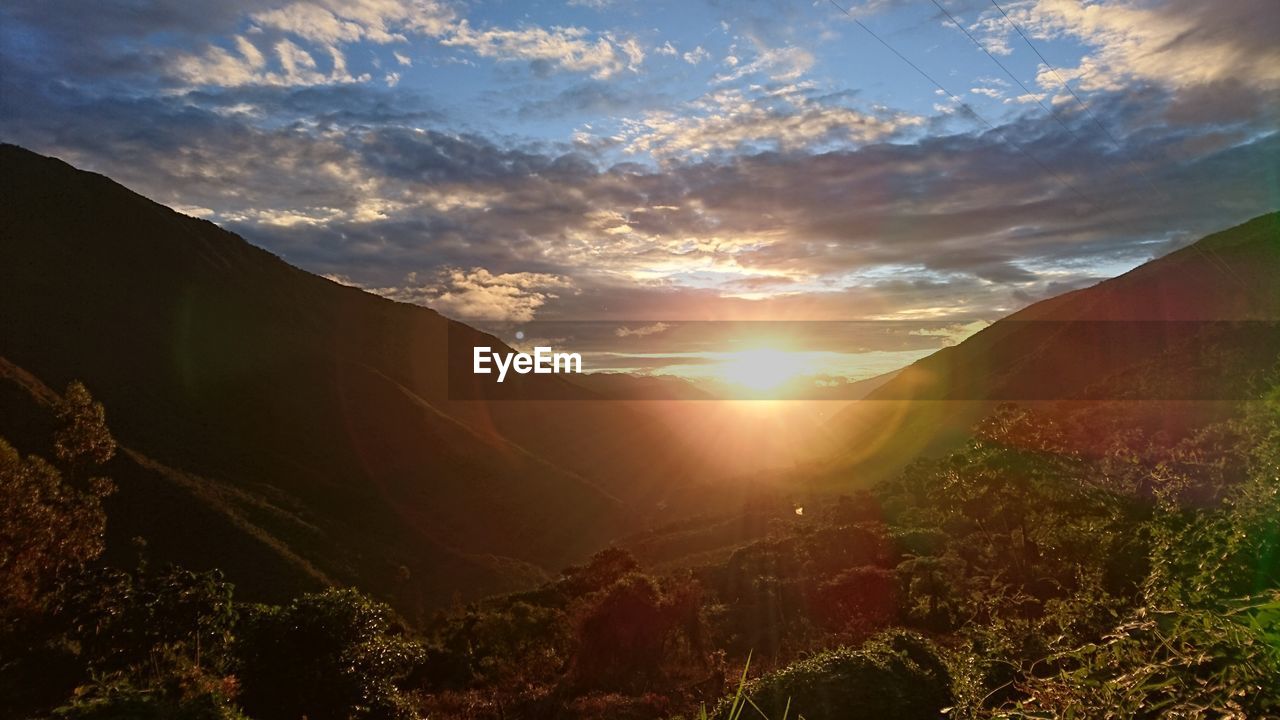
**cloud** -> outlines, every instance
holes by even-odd
[[[453,32],[439,40],[443,46],[467,48],[478,55],[502,61],[524,61],[536,68],[553,68],[588,73],[598,79],[608,78],[629,67],[634,67],[643,60],[644,55],[635,39],[618,40],[612,37],[598,36],[594,37],[584,28],[572,27],[504,29],[500,28],[477,29],[464,19],[457,26]]]
[[[242,84],[113,92],[85,83],[54,83],[41,59],[6,48],[0,59],[0,136],[103,173],[170,206],[195,210],[300,265],[403,299],[477,317],[602,319],[643,325],[653,318],[847,317],[982,318],[1001,314],[1050,293],[1121,271],[1200,234],[1275,208],[1274,161],[1280,146],[1266,91],[1256,78],[1173,87],[1149,81],[1087,96],[1094,113],[1127,141],[1118,149],[1071,103],[1058,109],[1070,133],[1013,103],[999,133],[956,130],[864,104],[859,95],[825,93],[809,80],[773,81],[790,67],[759,68],[666,115],[650,112],[665,96],[645,93],[649,85],[580,77],[525,91],[508,106],[537,117],[554,117],[555,105],[603,114],[636,113],[621,142],[637,144],[635,157],[595,145],[475,134],[404,81],[392,92],[382,82],[333,84],[329,79],[345,65],[319,44],[273,28],[254,34],[242,27],[225,36],[226,76],[242,73]],[[545,38],[612,47],[608,68],[625,78],[629,60],[615,36],[550,28]],[[1014,140],[1078,191],[1073,192],[1004,139]],[[592,119],[596,129],[567,123],[608,140],[616,130]],[[573,71],[550,63],[544,69],[594,74],[589,62]],[[197,19],[184,15],[167,21],[184,27]],[[407,33],[403,25],[388,23],[387,34]],[[977,87],[1004,87],[977,77]],[[281,84],[259,84],[274,73]]]
[[[256,127],[253,114],[226,113],[226,108],[267,98],[266,90],[220,91],[136,103],[114,100],[62,105],[6,84],[0,133],[108,174],[161,201],[212,210],[209,217],[313,271],[342,275],[397,299],[430,305],[460,318],[877,317],[993,317],[1057,289],[1098,277],[1098,267],[1128,268],[1181,241],[1274,207],[1267,179],[1280,137],[1199,146],[1166,168],[1143,157],[1169,149],[1169,138],[1207,138],[1183,128],[1116,151],[1087,135],[1091,125],[1076,118],[1083,143],[1027,120],[1004,129],[1067,178],[1089,178],[1084,203],[995,135],[951,135],[893,144],[870,143],[821,152],[763,153],[671,162],[661,172],[632,165],[601,167],[582,157],[505,146],[479,136],[356,123],[338,132]],[[372,107],[385,96],[349,87],[284,90],[281,107]],[[1127,105],[1100,105],[1107,123],[1132,111]],[[1158,97],[1118,98],[1144,108],[1160,102]],[[408,269],[431,282],[404,283]],[[1158,189],[1147,189],[1140,167]]]
[[[878,141],[923,124],[923,119],[915,116],[865,112],[812,96],[807,87],[785,85],[771,88],[755,88],[747,92],[731,89],[713,92],[692,105],[694,112],[654,111],[627,123],[627,150],[633,153],[649,153],[659,157],[695,155],[704,156],[718,152],[765,147],[788,151],[828,144],[848,144]]]
[[[697,65],[706,60],[710,59],[711,56],[709,51],[708,51],[700,45],[695,47],[692,51],[685,52],[681,57],[687,63],[691,65]]]
[[[197,12],[177,0],[149,0],[144,8],[108,3],[96,3],[91,11],[65,0],[18,0],[0,13],[41,34],[42,41],[57,46],[54,61],[65,65],[69,75],[80,78],[127,77],[136,82],[210,88],[258,85],[291,86],[369,82],[372,74],[347,72],[346,50],[356,43],[388,44],[421,37],[501,62],[526,61],[535,72],[564,71],[586,73],[603,80],[625,69],[638,70],[646,53],[637,39],[572,27],[477,28],[449,3],[434,0],[295,0],[232,0]],[[83,18],[89,11],[95,34],[86,40]],[[142,40],[164,34],[174,36],[162,45]],[[411,64],[409,56],[396,52],[392,55],[402,66]]]
[[[572,288],[574,284],[566,277],[540,273],[505,273],[495,275],[482,268],[473,268],[469,271],[449,269],[439,284],[416,289],[383,289],[375,291],[394,299],[420,301],[445,315],[466,320],[527,322],[533,319],[535,311],[548,300],[558,296],[553,291]]]
[[[944,347],[956,345],[990,325],[990,321],[982,320],[976,320],[965,323],[959,323],[938,327],[923,328],[911,331],[910,335],[942,338]]]
[[[634,328],[628,327],[619,327],[614,330],[614,335],[619,338],[632,337],[643,337],[661,333],[670,328],[670,324],[663,322],[659,322]]]
[[[815,60],[811,52],[798,47],[791,46],[778,48],[761,48],[755,59],[743,65],[736,56],[729,56],[725,61],[733,70],[716,76],[712,82],[721,84],[738,80],[751,75],[762,74],[777,82],[789,82],[798,79],[813,67]]]
[[[525,101],[517,111],[518,116],[525,118],[580,117],[585,114],[598,114],[613,115],[657,105],[665,100],[666,96],[640,88],[626,87],[614,82],[590,80],[571,85],[549,97]]]
[[[1083,4],[1072,0],[1042,0],[1015,12],[1015,17],[1041,36],[1071,35],[1093,48],[1076,67],[1058,68],[1066,78],[1076,80],[1084,90],[1118,90],[1135,80],[1153,82],[1173,89],[1235,79],[1254,87],[1273,88],[1280,84],[1280,45],[1274,41],[1280,34],[1280,16],[1271,0],[1218,0],[1209,4],[1198,0],[1168,0],[1160,4],[1124,2]],[[1058,87],[1058,80],[1044,68],[1039,81],[1045,89]]]
[[[295,2],[279,7],[253,13],[250,17],[258,26],[282,31],[326,46],[365,40],[381,44],[404,41],[407,33],[434,37],[448,33],[457,21],[454,11],[445,4],[434,0],[362,0],[358,2],[343,2],[339,0],[320,0],[320,2]]]

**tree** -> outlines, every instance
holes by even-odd
[[[106,424],[103,404],[94,400],[85,386],[79,381],[72,381],[67,388],[57,410],[60,427],[55,433],[54,448],[56,458],[68,469],[69,476],[74,480],[80,480],[80,473],[90,468],[104,465],[111,460],[117,449],[116,442]]]
[[[113,490],[109,482],[100,479],[81,490],[66,482],[56,468],[37,456],[23,457],[0,437],[0,617],[10,620],[38,609],[57,580],[101,554],[106,520],[101,500]]]
[[[23,457],[7,441],[0,437],[0,620],[11,620],[16,616],[36,610],[55,581],[101,555],[106,520],[101,501],[115,489],[108,479],[97,477],[76,483],[75,472],[102,465],[114,455],[116,444],[105,423],[105,410],[95,401],[81,382],[71,382],[58,408],[59,427],[54,438],[55,457],[64,465],[62,471],[36,455]]]
[[[568,567],[563,573],[560,585],[564,592],[572,597],[577,597],[604,589],[626,575],[639,570],[639,563],[629,551],[613,547],[609,547],[594,554],[584,565]]]
[[[610,687],[625,680],[651,677],[659,668],[666,637],[675,625],[664,611],[664,598],[657,582],[644,574],[630,573],[590,598],[579,613],[578,624],[579,646],[576,673],[595,687]]]

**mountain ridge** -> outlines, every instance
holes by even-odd
[[[518,401],[526,386],[508,381],[500,401],[452,401],[445,358],[451,334],[503,348],[502,342],[425,308],[396,302],[307,273],[207,221],[184,216],[104,177],[11,145],[0,146],[0,179],[8,189],[0,215],[0,356],[54,388],[79,378],[105,403],[112,428],[123,445],[169,469],[288,504],[317,530],[299,554],[334,582],[359,584],[391,599],[410,616],[450,602],[456,590],[470,596],[505,590],[583,557],[626,528],[639,525],[667,495],[698,476],[698,461],[657,423],[555,377],[554,413],[542,401]],[[231,560],[195,547],[202,540],[191,538],[192,552],[214,566],[237,567]],[[252,594],[280,595],[279,589],[231,573]],[[287,522],[263,531],[290,548]],[[150,509],[157,518],[179,509],[161,504]]]
[[[823,475],[837,484],[867,485],[895,474],[915,457],[945,452],[965,440],[972,425],[1002,400],[1043,404],[1077,401],[1127,401],[1150,428],[1178,434],[1221,416],[1220,407],[1247,394],[1247,379],[1213,372],[1213,352],[1234,355],[1234,367],[1257,367],[1280,354],[1280,293],[1273,288],[1280,275],[1280,212],[1272,212],[1208,236],[1111,279],[1032,304],[984,328],[963,341],[917,361],[868,395],[867,400],[841,412],[828,423],[831,432],[849,438],[846,452]],[[1164,371],[1136,378],[1134,369],[1165,356]],[[1153,375],[1158,378],[1178,377],[1159,386],[1134,387]]]

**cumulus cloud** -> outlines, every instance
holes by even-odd
[[[855,144],[882,140],[903,130],[923,124],[923,118],[911,115],[866,112],[814,97],[807,86],[785,85],[771,88],[756,87],[749,91],[726,89],[710,93],[683,112],[655,111],[627,123],[627,149],[634,153],[650,153],[659,157],[712,154],[718,151],[770,147],[780,150],[792,150],[833,143]]]
[[[681,57],[687,63],[691,65],[697,65],[711,57],[710,52],[700,45],[692,50],[684,53]]]
[[[1060,68],[1063,75],[1078,82],[1084,90],[1119,90],[1135,79],[1177,88],[1236,78],[1254,87],[1273,88],[1280,84],[1280,45],[1274,41],[1280,34],[1280,16],[1271,0],[1218,0],[1209,4],[1198,0],[1170,0],[1160,3],[1117,2],[1113,3],[1080,3],[1075,0],[1042,0],[1010,11],[1012,16],[1041,37],[1072,36],[1094,48],[1077,66]],[[1039,79],[1044,88],[1056,88],[1060,83],[1044,68]]]
[[[528,322],[534,318],[535,311],[548,300],[558,297],[555,291],[574,288],[568,277],[549,274],[524,272],[494,274],[483,268],[473,268],[468,271],[455,268],[447,271],[439,284],[419,288],[383,289],[376,291],[391,298],[421,302],[446,315],[466,320]]]
[[[232,48],[210,43],[201,53],[178,52],[171,60],[176,78],[189,85],[232,87],[246,85],[273,85],[300,86],[369,81],[370,74],[353,75],[347,71],[344,45],[360,41],[382,44],[405,41],[408,34],[438,38],[452,31],[456,23],[454,12],[444,4],[429,0],[402,2],[386,0],[365,0],[355,3],[321,2],[294,2],[249,13],[251,30],[261,35],[265,29],[281,39],[273,43],[269,55],[243,35],[236,36]],[[315,53],[326,55],[330,67],[327,72],[320,70]],[[407,56],[395,53],[396,59],[404,66],[411,62]],[[312,49],[301,47],[298,42],[310,44]]]
[[[421,37],[498,61],[522,61],[540,73],[558,70],[608,78],[625,69],[637,70],[645,58],[645,49],[635,37],[593,32],[581,27],[476,27],[450,4],[439,0],[294,0],[235,0],[198,12],[172,0],[151,0],[146,11],[128,12],[107,2],[93,8],[94,42],[84,42],[81,24],[68,22],[68,16],[83,17],[85,9],[74,5],[60,9],[63,0],[46,3],[20,0],[4,11],[63,42],[59,59],[85,75],[127,74],[151,80],[162,77],[187,87],[300,86],[370,81],[370,73],[350,74],[346,67],[346,50],[355,43],[389,44]],[[136,43],[119,40],[166,32],[185,33],[187,42],[141,49]],[[406,54],[392,52],[397,63],[407,66],[413,62]]]
[[[451,33],[439,41],[446,46],[467,48],[478,55],[503,61],[525,61],[537,68],[555,68],[578,72],[584,72],[601,79],[608,78],[629,67],[633,67],[643,60],[644,54],[635,39],[618,40],[612,37],[592,36],[585,28],[573,27],[504,29],[500,28],[477,29],[464,19]]]
[[[455,12],[446,4],[432,0],[361,0],[357,2],[344,2],[340,0],[321,0],[317,2],[297,2],[251,14],[251,20],[260,26],[287,32],[301,38],[328,45],[365,40],[381,44],[406,40],[406,33],[437,37],[448,32],[456,21]]]

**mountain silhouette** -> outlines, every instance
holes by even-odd
[[[1237,403],[1249,398],[1259,374],[1275,369],[1280,356],[1280,213],[1271,213],[1213,235],[1096,285],[1041,301],[994,323],[956,345],[941,350],[910,365],[857,404],[837,415],[828,425],[832,433],[848,439],[845,452],[829,472],[837,484],[868,485],[893,474],[917,456],[944,452],[966,439],[973,424],[1001,401],[1065,407],[1093,404],[1124,405],[1125,416],[1145,429],[1179,435],[1230,412]]]
[[[593,551],[664,506],[663,499],[701,472],[679,441],[655,421],[554,376],[510,378],[494,399],[452,400],[447,348],[472,343],[507,349],[501,342],[426,308],[398,303],[309,274],[209,222],[181,215],[105,178],[14,146],[0,146],[0,181],[6,189],[0,212],[0,385],[0,435],[39,438],[25,429],[48,420],[52,391],[80,378],[106,406],[110,425],[124,447],[108,549],[118,558],[131,552],[130,537],[142,535],[155,555],[202,567],[223,567],[251,595],[283,597],[318,581],[358,584],[391,600],[410,615],[452,600],[519,587]],[[246,559],[255,552],[274,559]]]

